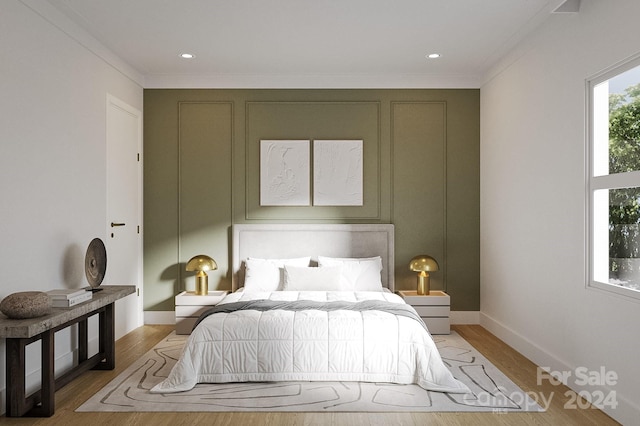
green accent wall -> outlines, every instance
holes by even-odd
[[[174,295],[183,290],[193,290],[194,274],[183,271],[186,261],[195,254],[208,254],[218,262],[218,270],[209,272],[209,289],[231,289],[231,226],[235,223],[393,223],[395,227],[395,256],[396,290],[415,289],[416,276],[406,268],[410,259],[416,254],[429,254],[438,260],[442,270],[431,274],[432,289],[442,289],[450,293],[453,311],[478,311],[479,304],[479,89],[405,89],[334,89],[255,89],[146,89],[144,95],[144,309],[151,311],[174,310]],[[360,206],[330,207],[322,206],[259,206],[259,147],[261,139],[363,139],[364,204]]]

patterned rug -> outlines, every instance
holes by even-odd
[[[532,397],[518,387],[469,344],[453,331],[450,335],[439,335],[434,338],[443,359],[456,378],[466,384],[473,392],[469,394],[452,394],[427,391],[416,385],[402,385],[382,383],[342,382],[276,382],[209,384],[200,384],[190,391],[170,394],[151,394],[148,390],[166,377],[178,358],[187,336],[172,333],[77,409],[81,412],[103,411],[110,412],[149,412],[156,411],[179,412],[289,411],[308,412],[398,412],[402,411],[425,412],[502,412],[543,411]]]

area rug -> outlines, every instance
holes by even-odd
[[[212,384],[200,384],[190,391],[170,394],[150,394],[149,389],[166,378],[180,354],[187,336],[172,333],[77,409],[80,412],[234,412],[238,411],[349,412],[506,412],[543,411],[530,394],[523,391],[456,333],[452,331],[451,335],[438,335],[434,338],[443,359],[456,378],[466,384],[473,392],[468,394],[453,394],[427,391],[416,385],[402,385],[382,383],[342,382],[275,382]]]

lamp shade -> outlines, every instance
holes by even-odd
[[[193,257],[187,262],[186,267],[186,271],[203,271],[216,270],[217,266],[216,262],[210,257],[206,255],[201,254]]]
[[[439,271],[439,266],[436,260],[430,256],[426,255],[418,255],[411,259],[409,265],[409,269],[416,272],[425,271]]]

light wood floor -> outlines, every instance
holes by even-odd
[[[475,325],[453,326],[455,330],[524,390],[551,400],[550,408],[544,413],[361,413],[76,413],[74,410],[121,372],[136,359],[151,348],[172,330],[173,326],[148,325],[135,330],[122,338],[116,344],[116,369],[112,371],[89,371],[56,392],[56,414],[49,418],[10,418],[0,417],[0,425],[79,425],[86,426],[109,425],[123,426],[128,425],[221,425],[251,425],[255,426],[282,425],[495,425],[591,425],[598,426],[618,424],[601,411],[594,409],[565,409],[564,405],[570,400],[565,394],[569,389],[563,386],[554,386],[547,381],[540,385],[536,384],[536,366],[483,328]]]

